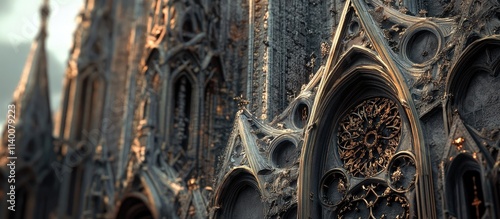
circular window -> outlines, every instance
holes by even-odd
[[[338,205],[343,199],[346,193],[349,188],[349,185],[346,177],[342,171],[335,169],[327,172],[322,178],[320,185],[320,191],[321,203],[326,206],[331,207]]]
[[[299,103],[295,109],[293,117],[293,122],[295,126],[296,127],[300,129],[304,127],[306,125],[308,117],[309,117],[309,110],[308,105],[304,103]]]
[[[354,35],[358,33],[360,29],[360,26],[358,22],[356,21],[352,21],[349,25],[348,31],[349,29],[349,34]]]
[[[279,142],[272,152],[272,160],[276,167],[280,168],[284,168],[288,167],[293,166],[294,162],[295,162],[297,153],[296,152],[296,145],[292,142],[289,140],[284,140],[280,142]]]
[[[393,189],[399,192],[407,191],[414,185],[417,179],[417,172],[415,162],[411,156],[407,154],[401,154],[394,157],[389,165],[389,169],[388,176],[389,186]]]
[[[337,138],[338,152],[339,156],[343,163],[344,168],[350,172],[354,177],[370,177],[376,175],[386,167],[389,161],[396,151],[400,140],[402,123],[397,104],[390,99],[381,97],[375,97],[363,101],[352,109],[342,118],[338,128]]]
[[[425,29],[424,30],[420,30],[414,33],[410,38],[407,43],[406,48],[406,53],[409,60],[415,63],[420,64],[430,60],[436,55],[439,47],[439,39],[437,35],[429,30]]]

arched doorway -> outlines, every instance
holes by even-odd
[[[129,197],[131,198],[126,198],[122,203],[117,214],[116,219],[152,219],[154,218],[152,213],[146,203],[144,203],[141,199],[133,197]]]

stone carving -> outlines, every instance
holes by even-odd
[[[297,157],[296,147],[294,143],[288,140],[284,140],[275,146],[274,150],[271,152],[272,160],[272,161],[276,167],[280,168],[284,168],[291,167],[294,163],[296,161]]]
[[[386,167],[390,159],[396,151],[398,146],[401,134],[401,120],[397,104],[388,98],[376,97],[364,101],[352,109],[342,120],[339,125],[337,137],[338,152],[345,168],[353,175],[359,177],[375,175]]]
[[[66,78],[63,104],[58,128],[52,130],[43,47],[45,28],[44,24],[31,59],[28,84],[20,86],[14,101],[20,112],[18,149],[24,151],[18,167],[31,167],[34,195],[19,192],[19,209],[30,208],[24,218],[42,217],[73,218],[81,214],[85,218],[237,218],[250,215],[259,218],[498,218],[500,154],[499,108],[500,36],[499,1],[489,0],[385,0],[277,1],[221,0],[215,1],[181,0],[121,1],[86,1],[80,16]],[[70,166],[72,173],[62,178],[60,190],[49,165],[51,161],[70,160],[85,144],[81,130],[103,127],[105,118],[121,128],[104,133],[98,138],[103,144],[88,149],[96,159],[87,154]],[[0,204],[0,218],[9,218],[5,204]],[[46,197],[48,208],[36,203]],[[42,19],[45,24],[47,9],[44,5]],[[51,133],[59,133],[54,144]],[[66,150],[77,144],[77,152]],[[27,176],[26,172],[20,170],[18,176]],[[59,191],[59,199],[51,197]]]
[[[435,56],[439,45],[439,41],[438,37],[432,32],[428,30],[423,29],[413,33],[408,42],[406,46],[407,50],[405,51],[407,56],[409,60],[415,63],[423,63],[429,60]]]
[[[355,191],[353,195],[348,195],[339,207],[338,214],[338,218],[353,218],[354,216],[364,218],[375,218],[379,219],[390,218],[398,218],[396,219],[410,218],[410,211],[409,209],[410,205],[407,198],[395,192],[381,183],[371,183],[363,185]]]
[[[408,154],[401,154],[394,157],[389,165],[388,170],[388,178],[389,186],[396,191],[400,192],[401,191],[407,191],[411,189],[414,185],[417,178],[417,172],[415,162],[413,158]]]
[[[322,204],[329,207],[337,206],[345,197],[347,191],[349,187],[349,184],[345,175],[342,171],[337,169],[332,169],[334,170],[329,171],[324,175],[322,180],[320,184],[321,186],[319,193],[320,193],[321,199]]]

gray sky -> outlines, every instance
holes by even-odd
[[[19,81],[32,42],[38,31],[40,23],[40,19],[39,8],[44,0],[0,0],[0,91],[0,134],[3,129],[7,111],[7,105],[11,102],[13,93]],[[56,111],[61,101],[62,80],[67,60],[71,46],[73,33],[76,26],[76,17],[83,4],[83,0],[49,0],[50,8],[50,13],[48,27],[47,50],[49,62],[49,79],[52,111]]]

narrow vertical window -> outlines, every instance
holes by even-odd
[[[471,158],[464,155],[462,155],[455,158],[447,174],[446,181],[447,179],[447,201],[450,208],[450,215],[459,218],[481,219],[485,211],[484,199],[482,185],[482,180],[480,169],[478,163]]]
[[[173,144],[175,147],[182,148],[184,152],[188,151],[189,147],[189,139],[190,135],[189,132],[191,120],[191,116],[192,86],[190,82],[186,76],[181,76],[177,81],[174,86],[175,86],[174,97],[174,109],[173,118],[174,122],[173,127]]]

